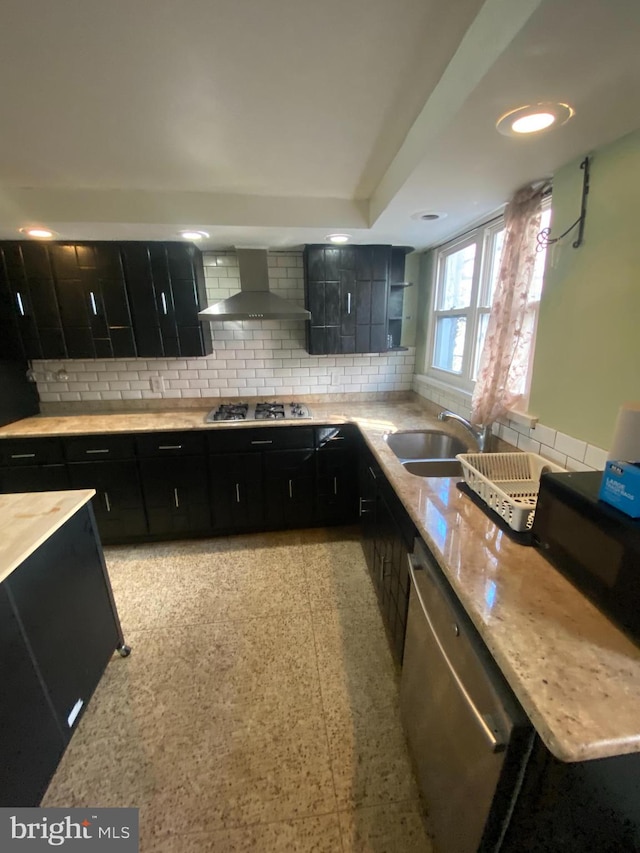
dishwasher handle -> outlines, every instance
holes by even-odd
[[[424,617],[439,651],[448,669],[464,700],[483,733],[488,744],[494,753],[502,751],[507,747],[505,741],[491,725],[492,721],[490,715],[483,715],[477,707],[466,689],[464,684],[447,654],[434,627],[420,592],[415,572],[424,571],[435,580],[433,570],[426,561],[423,563],[418,561],[413,555],[408,554],[409,571],[414,591],[416,595]]]

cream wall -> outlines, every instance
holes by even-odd
[[[530,410],[542,423],[587,442],[606,448],[610,446],[618,408],[624,401],[640,399],[640,130],[593,153],[584,242],[580,248],[572,249],[573,233],[549,252],[541,305],[534,362]],[[553,233],[561,233],[579,214],[582,177],[578,160],[559,170],[553,180]]]

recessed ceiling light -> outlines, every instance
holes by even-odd
[[[40,239],[48,239],[55,236],[55,232],[42,227],[34,226],[32,227],[26,227],[18,229],[20,232],[30,237]]]
[[[446,218],[447,214],[443,212],[431,211],[419,211],[411,215],[411,218],[415,220],[426,222],[436,221],[441,219]]]
[[[573,108],[566,104],[560,103],[540,103],[533,105],[526,105],[510,111],[499,118],[496,124],[497,130],[502,134],[508,136],[520,136],[545,130],[555,126],[559,126],[567,122],[574,114]]]
[[[180,236],[187,240],[198,240],[210,237],[209,233],[204,231],[198,230],[184,230],[180,232]]]
[[[342,244],[346,243],[351,239],[351,235],[342,233],[333,234],[327,235],[326,239],[331,242],[337,244]]]

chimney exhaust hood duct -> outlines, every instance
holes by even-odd
[[[268,274],[267,251],[260,249],[237,249],[240,277],[241,291],[207,308],[197,314],[199,319],[208,321],[223,320],[250,320],[265,319],[308,320],[311,316],[309,311],[270,292]]]

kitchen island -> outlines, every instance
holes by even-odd
[[[640,752],[640,650],[535,550],[512,542],[473,502],[456,488],[455,478],[423,478],[408,474],[384,441],[384,434],[398,430],[430,427],[443,428],[426,404],[416,394],[389,401],[309,401],[313,414],[311,424],[356,424],[365,441],[471,619],[548,750],[561,762],[578,762]],[[205,424],[206,407],[171,411],[94,413],[31,417],[0,429],[0,440],[31,437],[183,430],[256,429],[256,424]],[[444,430],[456,433],[456,427],[447,423]],[[306,420],[286,429],[310,425]],[[279,428],[280,424],[269,423],[264,426]]]
[[[37,805],[114,650],[127,655],[90,504],[93,490],[0,495],[0,680],[3,692],[0,721],[3,734],[0,749],[0,806]]]

